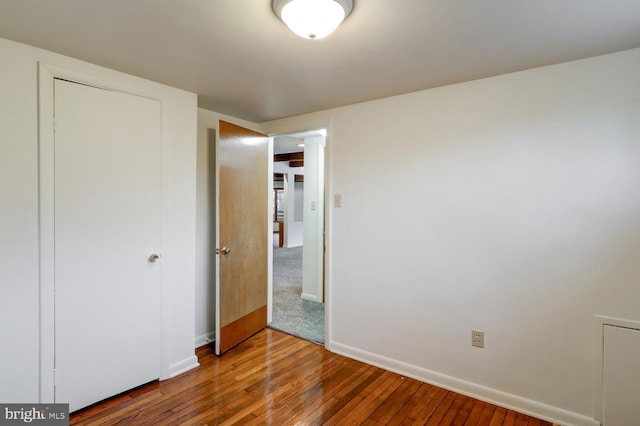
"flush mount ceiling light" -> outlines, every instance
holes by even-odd
[[[273,0],[272,5],[274,11],[294,33],[304,38],[311,39],[319,39],[331,34],[350,13],[353,7],[353,0]]]

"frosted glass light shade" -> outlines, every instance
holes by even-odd
[[[343,0],[302,0],[276,1],[274,0],[273,5],[274,10],[294,33],[304,38],[311,39],[319,39],[325,37],[333,32],[350,12],[352,7],[352,0],[347,1]]]

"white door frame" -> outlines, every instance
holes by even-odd
[[[54,324],[54,200],[54,79],[59,78],[108,90],[113,90],[157,100],[161,103],[162,113],[161,145],[162,153],[162,212],[162,229],[161,244],[163,251],[168,247],[166,218],[168,214],[167,192],[169,183],[165,171],[168,165],[167,153],[169,149],[166,134],[166,109],[165,100],[148,91],[119,82],[50,64],[39,62],[38,71],[39,144],[38,148],[39,166],[39,216],[40,238],[39,244],[40,254],[39,264],[40,268],[40,403],[54,403],[54,355],[55,351]],[[161,273],[160,291],[161,295],[161,347],[160,360],[161,366],[160,379],[167,379],[171,374],[169,363],[170,345],[168,325],[170,321],[169,312],[170,296],[165,274]]]

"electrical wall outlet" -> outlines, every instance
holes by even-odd
[[[484,331],[473,329],[472,330],[472,346],[482,348],[484,348]]]

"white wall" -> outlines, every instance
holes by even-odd
[[[165,215],[163,243],[163,351],[161,355],[163,376],[167,377],[198,365],[193,346],[194,320],[195,190],[196,128],[196,95],[112,71],[39,49],[0,39],[0,154],[0,332],[2,342],[0,350],[0,402],[36,402],[40,400],[40,322],[38,196],[38,61],[153,94],[163,102],[163,146],[167,151],[163,152],[165,197],[163,210]],[[54,337],[45,335],[44,341]]]
[[[0,399],[4,402],[39,401],[39,298],[38,216],[37,109],[37,65],[28,51],[19,46],[0,39],[0,55],[2,62],[0,69],[0,335],[2,339],[0,350]]]
[[[329,209],[328,348],[473,395],[568,424],[593,424],[593,316],[597,314],[639,321],[640,277],[640,48],[630,51],[490,78],[268,123],[264,129],[277,134],[328,124],[329,197],[343,195],[343,207]],[[471,348],[470,329],[485,330],[485,349]]]

